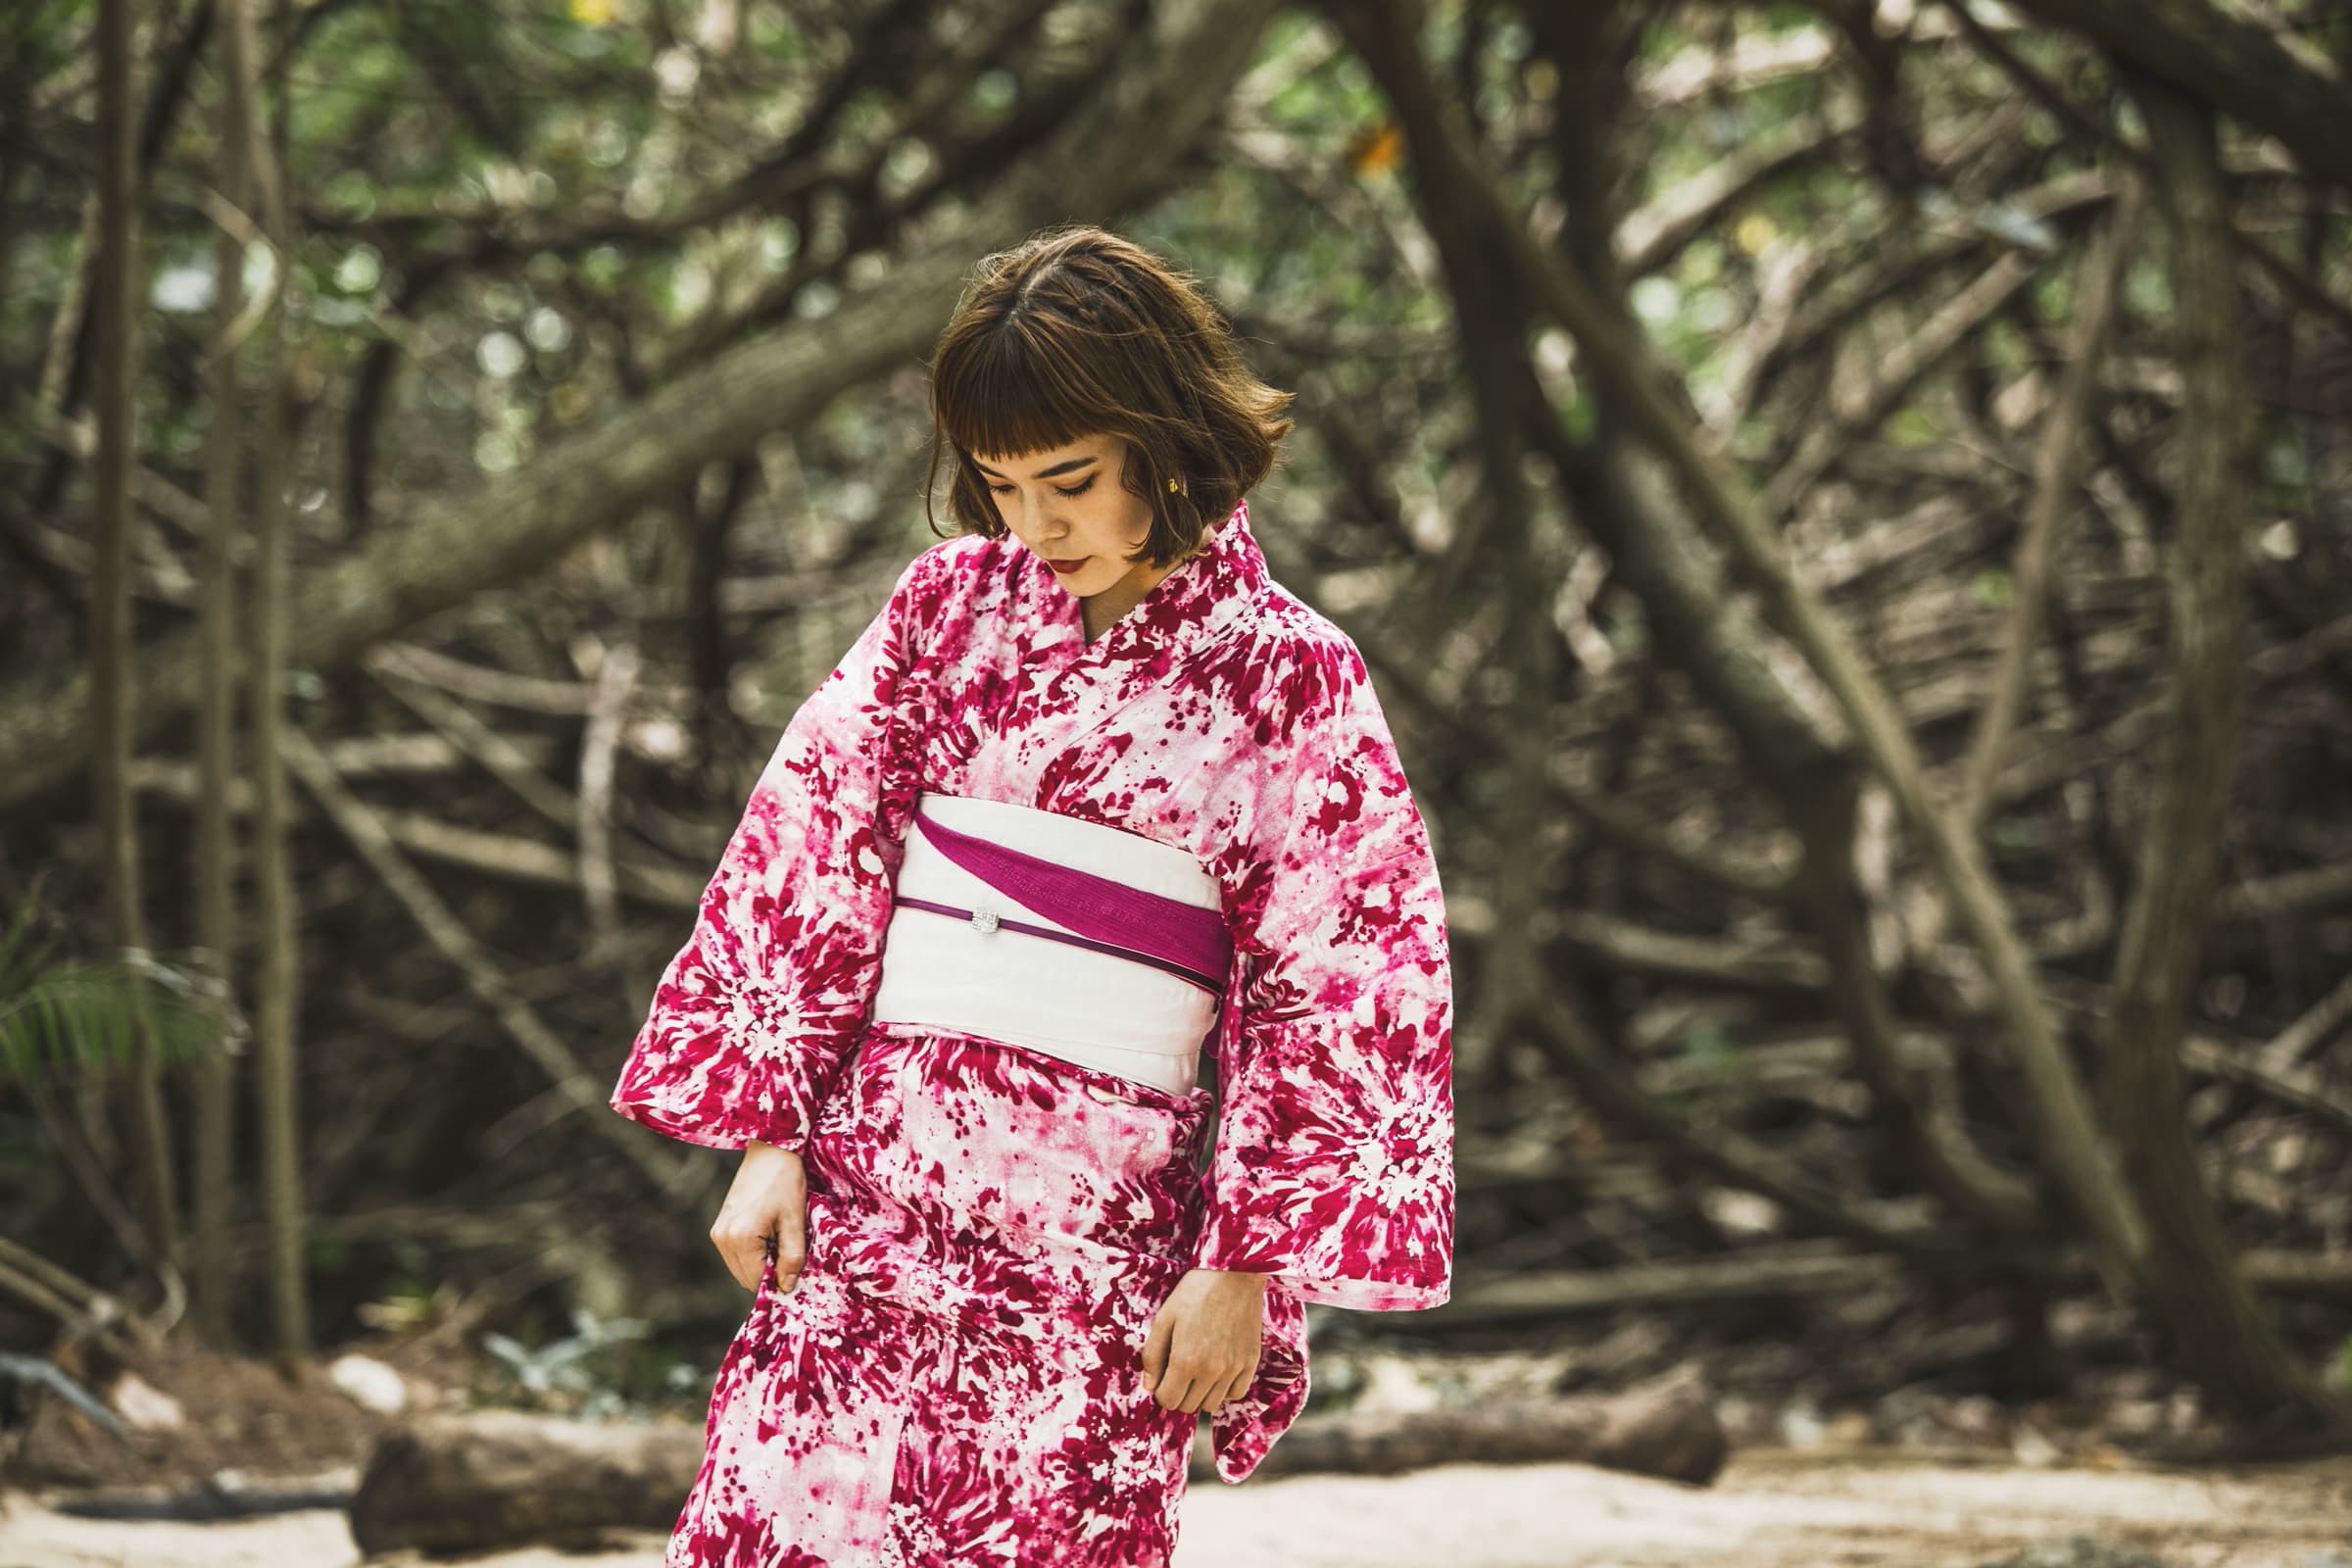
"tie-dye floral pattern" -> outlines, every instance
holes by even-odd
[[[926,549],[780,739],[622,1067],[612,1107],[669,1136],[730,1150],[756,1139],[802,1152],[808,1180],[808,1260],[792,1294],[765,1280],[715,1379],[706,1460],[670,1544],[670,1565],[1160,1565],[1172,1547],[1195,1416],[1161,1409],[1139,1383],[1140,1347],[1157,1307],[1191,1266],[1269,1273],[1262,1352],[1252,1387],[1210,1416],[1217,1475],[1239,1482],[1297,1415],[1308,1392],[1304,1303],[1395,1310],[1446,1299],[1452,1246],[1451,985],[1444,908],[1431,844],[1359,653],[1341,631],[1271,580],[1242,503],[1206,543],[1091,644],[1076,601],[1017,541],[962,536]],[[922,790],[1032,805],[1182,847],[1216,878],[1237,952],[1216,1032],[1222,1082],[1179,1096],[1014,1045],[868,1017],[905,833]]]

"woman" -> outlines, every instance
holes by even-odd
[[[1156,1565],[1168,1560],[1198,1415],[1208,1412],[1217,1474],[1239,1482],[1299,1411],[1307,1391],[1303,1305],[1424,1308],[1447,1298],[1452,1238],[1450,976],[1442,896],[1430,846],[1361,658],[1348,637],[1268,577],[1244,496],[1274,465],[1287,398],[1250,377],[1219,316],[1188,278],[1117,235],[1074,226],[983,262],[934,355],[935,466],[947,448],[959,534],[918,555],[873,621],[792,720],[758,785],[622,1070],[612,1107],[669,1136],[745,1152],[710,1237],[756,1300],[716,1374],[705,1462],[669,1545],[670,1565]]]

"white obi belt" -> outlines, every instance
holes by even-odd
[[[1188,853],[1125,830],[1021,805],[924,792],[905,842],[871,1017],[876,1023],[916,1024],[1008,1042],[1181,1096],[1194,1091],[1201,1053],[1209,1052],[1232,952],[1217,882]]]

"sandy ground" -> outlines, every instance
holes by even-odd
[[[1185,1502],[1178,1568],[1972,1568],[2025,1546],[2080,1533],[2159,1554],[2178,1568],[2352,1568],[2352,1460],[2204,1474],[1925,1464],[1758,1450],[1740,1456],[1713,1488],[1693,1489],[1572,1465],[1446,1466],[1397,1478],[1298,1477],[1233,1487],[1194,1484]],[[102,1522],[58,1515],[15,1498],[0,1519],[0,1568],[345,1568],[360,1561],[339,1512],[319,1511],[220,1526]],[[472,1560],[475,1568],[657,1568],[660,1543],[649,1537],[638,1550],[599,1555],[518,1552]]]

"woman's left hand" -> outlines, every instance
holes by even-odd
[[[1153,1318],[1143,1351],[1143,1385],[1164,1408],[1209,1412],[1250,1388],[1261,1349],[1265,1274],[1194,1268],[1184,1276]]]

